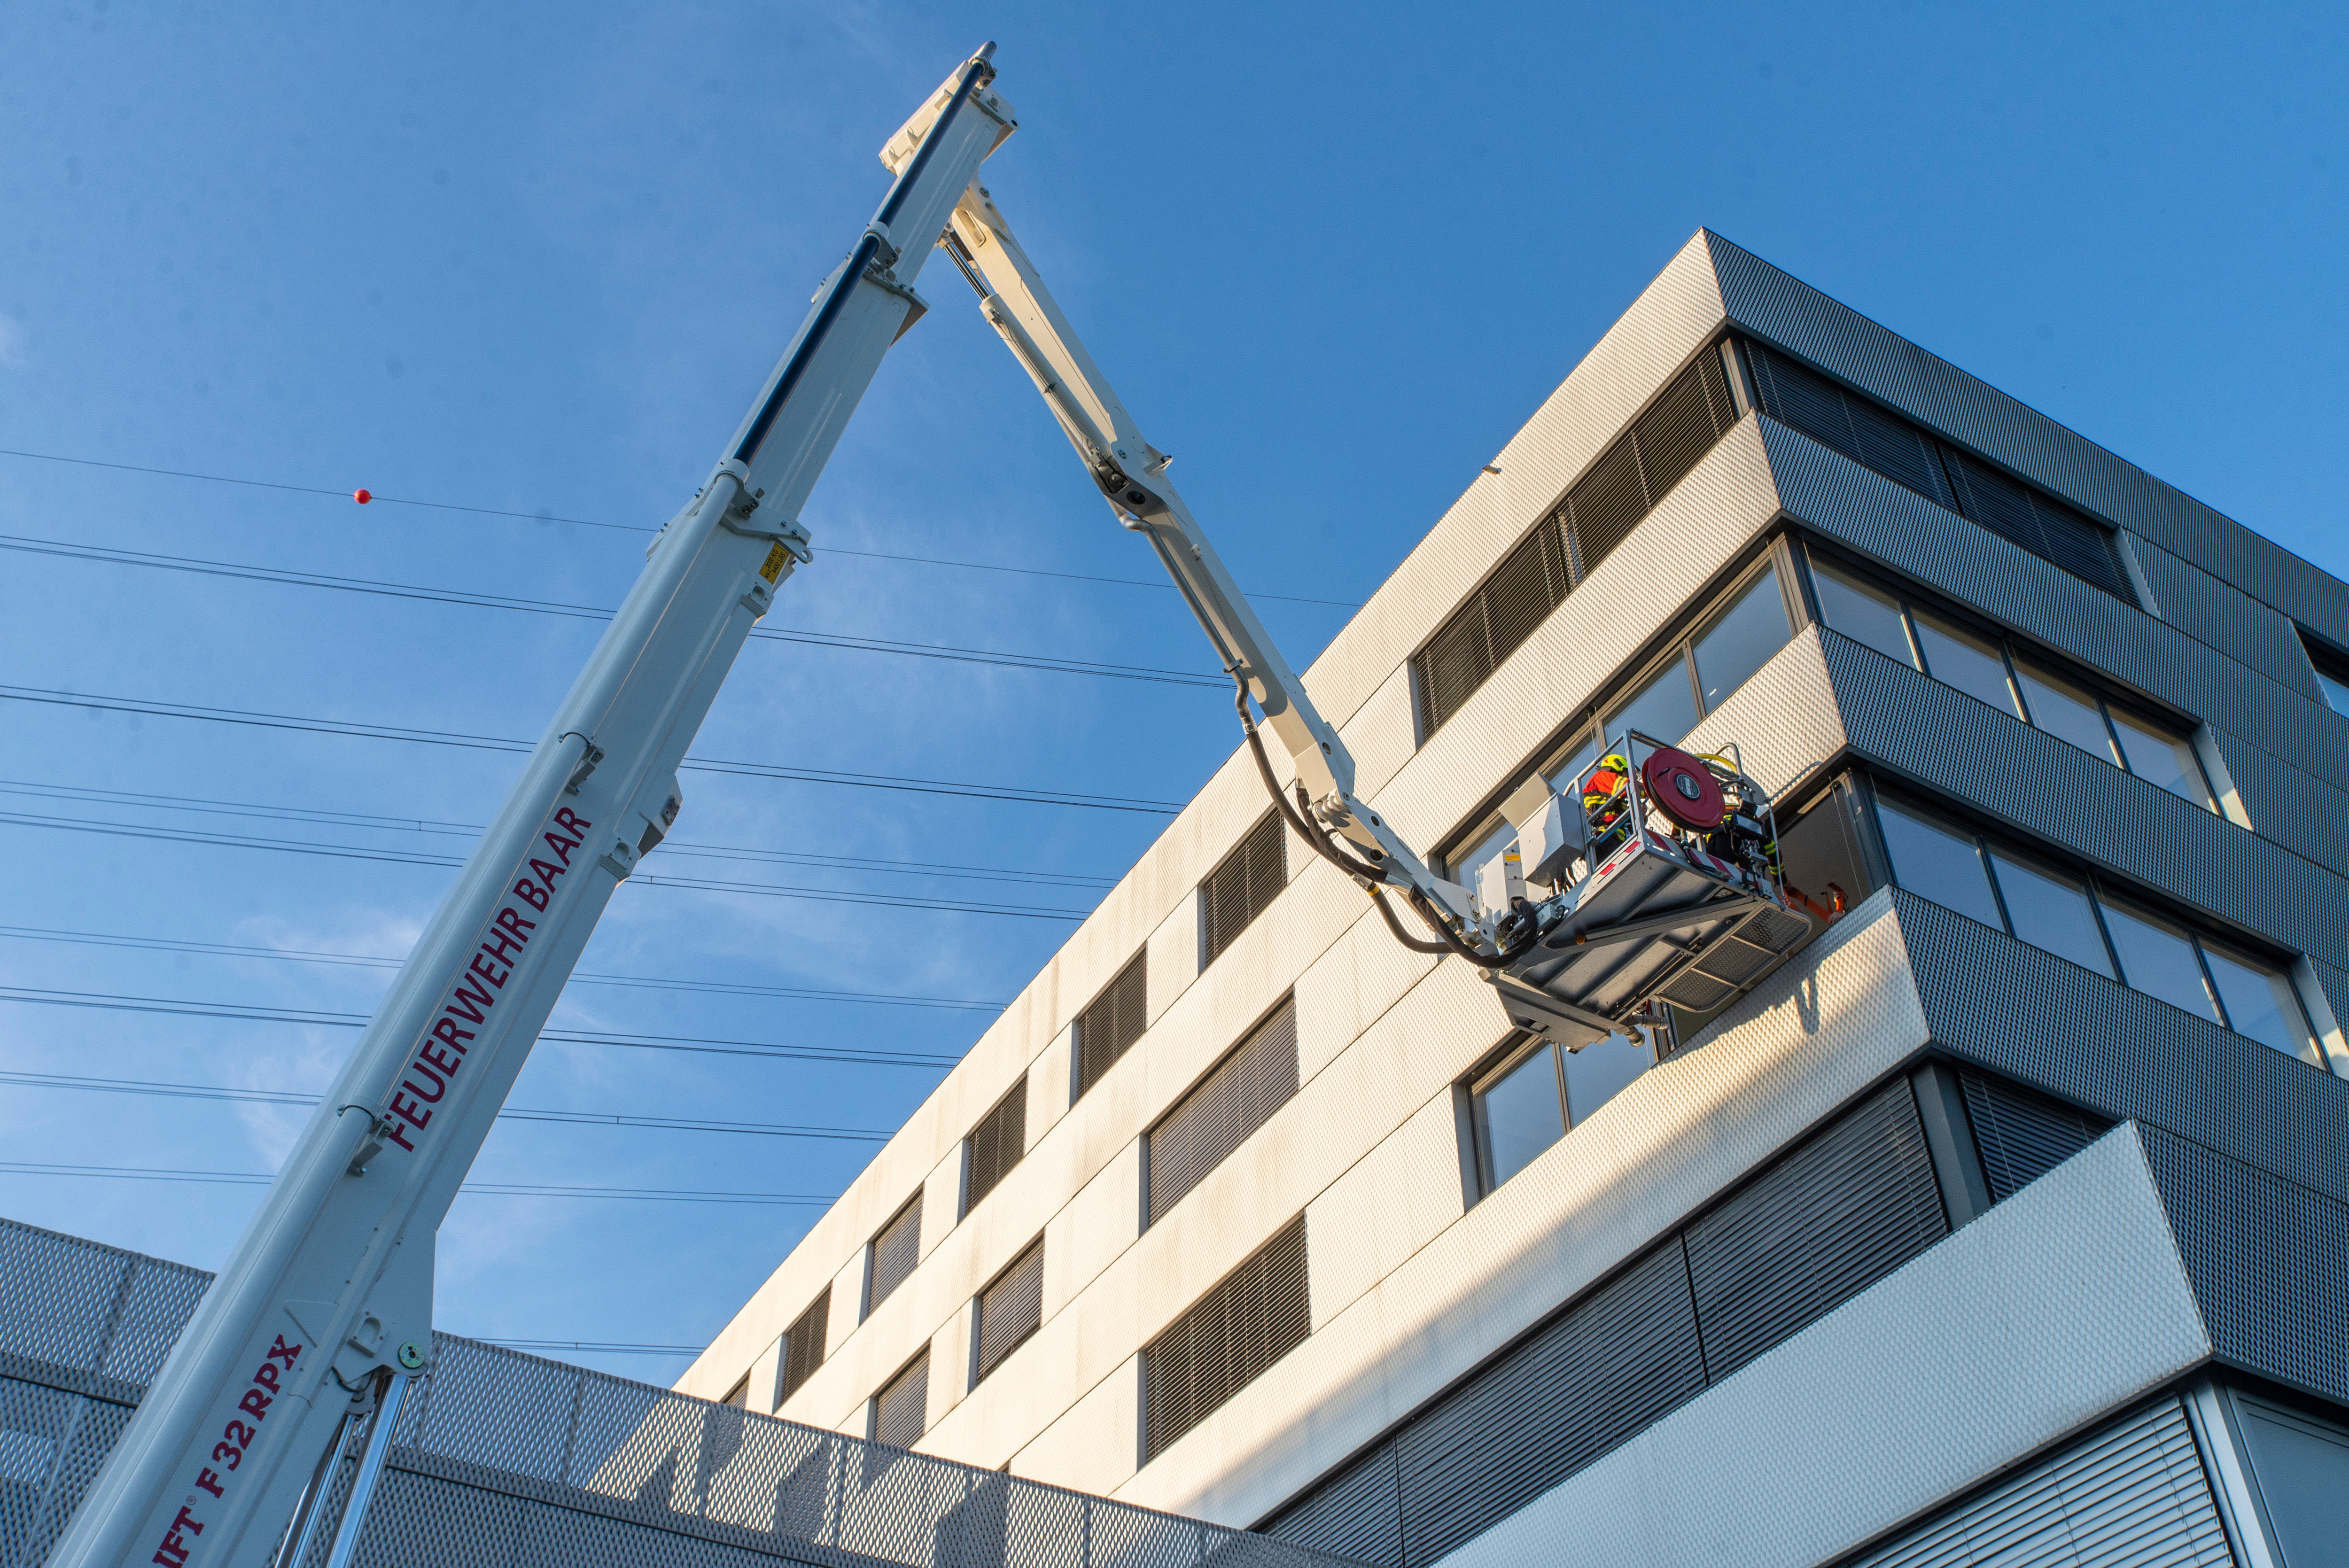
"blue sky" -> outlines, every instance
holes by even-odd
[[[2349,574],[2339,491],[2348,32],[2338,11],[2023,7],[978,7],[953,5],[212,7],[79,0],[13,17],[0,56],[0,449],[295,486],[260,489],[0,454],[0,535],[576,605],[616,604],[654,527],[689,494],[886,182],[876,148],[956,61],[990,36],[1023,129],[989,164],[988,183],[1242,581],[1301,667],[1695,228],[1706,224],[2338,574]],[[273,1171],[305,1112],[286,1104],[71,1089],[26,1074],[297,1095],[323,1086],[381,987],[512,779],[511,754],[66,705],[0,700],[0,985],[104,1006],[0,1002],[0,1160],[237,1173]],[[1029,977],[1236,743],[1228,697],[1213,688],[761,642],[747,649],[696,750],[701,756],[1094,795],[1104,810],[693,774],[677,842],[617,897],[582,971],[667,984],[574,984],[556,1028],[952,1058]],[[937,309],[891,354],[806,514],[819,548],[766,624],[1211,676],[1213,660],[1166,588],[1147,554],[1112,524],[1017,369],[943,269],[925,280]],[[598,623],[14,550],[0,551],[0,683],[14,688],[502,737],[535,735],[597,634]],[[460,1198],[441,1234],[439,1324],[474,1336],[698,1346],[788,1251],[817,1208],[478,1194]],[[895,1128],[942,1069],[628,1048],[594,1041],[542,1044],[512,1099],[515,1107],[864,1130]],[[508,1121],[476,1165],[484,1182],[807,1195],[838,1192],[872,1141]],[[0,1213],[211,1267],[226,1254],[259,1188],[0,1171]],[[849,902],[649,884],[662,874],[846,892]],[[664,1382],[682,1358],[592,1352],[578,1358]],[[986,903],[1019,913],[925,913],[873,897]],[[346,499],[353,487],[519,517]],[[1024,568],[1052,577],[881,559],[850,550]]]

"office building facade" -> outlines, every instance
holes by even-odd
[[[1473,969],[1400,947],[1352,885],[1288,837],[1237,751],[716,1339],[679,1388],[1030,1478],[1268,1532],[1376,1563],[1968,1562],[1990,1545],[2034,1562],[2334,1563],[2349,1532],[2349,586],[1714,235],[1700,232],[1504,448],[1306,676],[1361,763],[1360,792],[1464,880],[1511,843],[1499,805],[1534,773],[1565,778],[1626,727],[1733,758],[1774,794],[1789,877],[1819,912],[1806,944],[1755,988],[1655,1039],[1567,1051],[1516,1028]]]

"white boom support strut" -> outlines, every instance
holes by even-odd
[[[799,512],[889,346],[924,307],[911,285],[978,165],[1013,128],[1009,108],[989,90],[991,44],[957,71],[916,116],[891,191],[847,260],[832,276],[704,487],[654,540],[647,566],[272,1186],[49,1559],[50,1568],[258,1568],[278,1555],[297,1501],[348,1426],[429,1359],[433,1237],[614,890],[673,822],[681,800],[675,772],[750,629],[794,564],[811,558]],[[369,1439],[369,1464],[380,1463],[380,1433]]]

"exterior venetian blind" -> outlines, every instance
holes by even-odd
[[[1076,1021],[1077,1095],[1081,1098],[1138,1038],[1146,1026],[1146,951],[1136,954]]]
[[[2110,1125],[2102,1119],[2044,1098],[2000,1078],[1964,1068],[1959,1076],[1992,1202],[2002,1202],[2095,1140]]]
[[[981,1293],[978,1300],[974,1383],[984,1379],[990,1371],[1040,1326],[1044,1253],[1040,1237]]]
[[[1146,1161],[1149,1221],[1154,1224],[1298,1091],[1299,1071],[1294,997],[1286,1001],[1185,1096],[1147,1133]]]
[[[1305,1221],[1301,1213],[1154,1338],[1143,1350],[1145,1462],[1155,1458],[1308,1336],[1309,1330],[1309,1275]]]
[[[777,1406],[790,1398],[820,1367],[825,1356],[831,1287],[827,1286],[786,1332]]]
[[[1204,964],[1212,964],[1265,909],[1286,883],[1286,830],[1277,813],[1268,811],[1202,883]]]
[[[1026,1084],[1024,1076],[981,1119],[967,1139],[967,1170],[963,1212],[967,1215],[1024,1156]]]
[[[870,1246],[865,1314],[868,1317],[913,1272],[918,1261],[922,1198],[918,1191],[874,1238]]]
[[[1427,732],[1439,728],[1592,570],[1608,555],[1736,421],[1736,411],[1718,348],[1704,351],[1596,462],[1424,647],[1414,662]]]
[[[1791,428],[2127,603],[2137,602],[2114,554],[2108,530],[2063,503],[1936,438],[1904,418],[1758,344],[1747,343],[1745,350],[1764,411]]]
[[[875,1396],[872,1437],[878,1442],[900,1448],[911,1448],[922,1436],[926,1429],[929,1352],[926,1348],[911,1364],[900,1372]]]

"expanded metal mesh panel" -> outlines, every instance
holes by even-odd
[[[2341,1331],[2349,1321],[2349,1203],[2299,1186],[2183,1138],[2149,1128],[2143,1130],[2147,1156],[2219,1358],[2338,1401],[2349,1404],[2349,1346]]]
[[[1286,830],[1277,812],[1268,812],[1249,831],[1244,840],[1209,875],[1202,886],[1206,964],[1221,954],[1269,904],[1286,883]]]
[[[1292,996],[1168,1112],[1146,1136],[1149,1219],[1154,1224],[1295,1094],[1299,1087],[1295,1004]]]
[[[0,1568],[39,1568],[133,1413],[131,1407],[0,1375]],[[1,1297],[12,1307],[24,1299],[11,1292]]]
[[[979,1295],[976,1375],[980,1380],[1040,1327],[1041,1316],[1044,1253],[1042,1240],[1036,1242]]]
[[[1993,1202],[2002,1202],[2095,1140],[2111,1124],[2103,1119],[2024,1089],[2003,1078],[1966,1069],[1959,1075],[1970,1120]]]
[[[202,1271],[14,1222],[0,1219],[0,1295],[13,1309],[0,1317],[0,1376],[16,1376],[123,1403],[135,1403],[154,1377],[212,1277]]]
[[[1085,1094],[1141,1036],[1147,1025],[1146,990],[1147,948],[1131,960],[1095,1001],[1076,1019],[1075,1029],[1078,1068],[1077,1095]]]
[[[1143,1347],[1145,1460],[1155,1458],[1309,1336],[1310,1321],[1306,1224],[1301,1213]]]
[[[796,1391],[821,1365],[825,1356],[832,1288],[827,1284],[813,1303],[795,1320],[786,1334],[780,1384],[775,1399],[778,1405]]]
[[[870,1245],[864,1312],[869,1315],[913,1273],[918,1263],[923,1197],[919,1191],[877,1235]]]
[[[976,1206],[1024,1156],[1027,1086],[1024,1076],[1005,1097],[984,1116],[969,1136],[965,1212]]]
[[[1406,1564],[1430,1564],[1702,1390],[1704,1380],[1681,1246],[1674,1240],[1659,1248],[1431,1408],[1398,1434],[1400,1498]]]
[[[1944,1512],[1922,1526],[1847,1564],[1847,1568],[2229,1568],[2233,1563],[2184,1411],[2176,1399],[2163,1399]]]
[[[875,1395],[873,1425],[874,1440],[892,1448],[909,1448],[920,1439],[926,1428],[926,1391],[929,1376],[929,1359],[926,1348],[911,1365],[902,1370]]]

